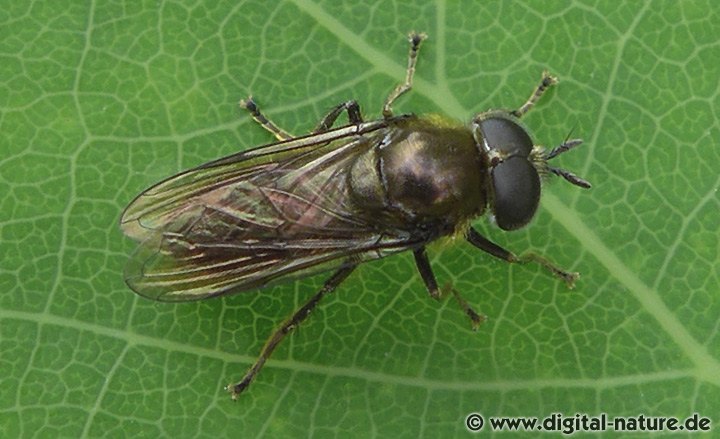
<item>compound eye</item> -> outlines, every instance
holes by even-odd
[[[523,127],[517,122],[508,118],[494,116],[479,122],[480,128],[487,147],[508,156],[516,155],[524,157],[528,157],[533,147],[533,141]]]
[[[535,168],[526,158],[516,156],[499,163],[492,171],[492,179],[494,190],[494,200],[493,209],[497,223],[502,230],[515,230],[525,225],[532,219],[538,206],[541,192],[541,183],[540,178]]]

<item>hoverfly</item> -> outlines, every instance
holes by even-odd
[[[462,234],[471,245],[510,263],[538,262],[572,287],[578,275],[561,269],[536,254],[516,255],[485,238],[469,224],[489,209],[501,230],[516,230],[530,222],[539,204],[542,177],[553,173],[579,187],[590,188],[590,184],[568,171],[548,165],[548,161],[580,144],[581,140],[567,140],[549,152],[535,144],[519,120],[557,79],[546,73],[528,100],[518,110],[491,110],[475,115],[468,126],[438,116],[394,115],[391,105],[412,87],[417,55],[425,34],[411,33],[406,79],[388,95],[379,120],[365,121],[354,99],[334,106],[309,135],[293,137],[266,118],[251,98],[240,102],[256,121],[275,136],[279,141],[220,159],[171,177],[149,188],[132,201],[120,218],[124,234],[141,243],[124,271],[127,284],[140,295],[160,301],[190,301],[257,289],[278,282],[332,270],[322,288],[271,335],[260,355],[241,381],[227,387],[234,399],[249,386],[278,344],[311,313],[323,297],[333,292],[361,262],[411,250],[423,281],[433,299],[442,296],[424,247],[441,237]],[[453,290],[454,294],[475,326],[483,319]],[[333,127],[340,114],[347,113],[349,124]]]

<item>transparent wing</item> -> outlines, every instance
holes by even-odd
[[[254,289],[278,281],[339,267],[344,264],[377,258],[416,245],[406,232],[379,229],[350,206],[346,175],[355,157],[373,147],[380,137],[381,131],[368,135],[337,138],[323,144],[279,149],[269,154],[241,154],[211,163],[175,176],[149,189],[133,201],[123,215],[121,226],[127,235],[141,242],[126,269],[126,282],[139,294],[163,301],[186,301]]]

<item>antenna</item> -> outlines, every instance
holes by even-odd
[[[563,177],[564,179],[572,184],[586,189],[591,188],[591,184],[587,181],[569,171],[559,168],[548,166],[548,170],[554,174]],[[569,139],[571,140],[566,140],[560,145],[556,147],[543,156],[545,160],[550,160],[561,154],[570,150],[582,144],[582,139]]]

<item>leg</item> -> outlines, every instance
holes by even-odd
[[[333,108],[321,121],[312,133],[315,134],[328,131],[342,112],[347,111],[349,120],[351,124],[359,124],[363,122],[359,106],[356,101],[352,100],[340,104]],[[251,97],[240,101],[240,106],[250,112],[254,120],[271,133],[280,141],[288,140],[295,137],[280,128],[266,117],[259,109]]]
[[[424,247],[421,247],[414,251],[416,265],[431,297],[438,300],[444,296],[438,287],[436,279],[431,267]],[[448,285],[444,290],[450,290],[462,309],[471,320],[474,331],[485,319],[475,311],[471,307],[460,295],[455,289]]]
[[[501,247],[484,237],[471,227],[468,231],[466,238],[472,245],[500,259],[502,259],[510,263],[521,263],[534,262],[538,263],[547,269],[554,275],[564,281],[569,288],[573,288],[575,281],[579,278],[579,273],[568,272],[556,266],[546,259],[538,255],[532,253],[528,253],[520,256],[517,256],[511,252]]]
[[[510,113],[519,118],[521,117],[531,109],[549,87],[557,83],[557,78],[551,75],[546,71],[544,71],[541,81],[533,93],[523,105],[518,109]]]
[[[429,293],[432,298],[438,300],[442,298],[442,295],[439,289],[435,276],[433,272],[426,253],[425,247],[421,247],[414,251],[414,254],[416,265]]]
[[[330,278],[325,283],[318,293],[317,293],[277,329],[266,343],[259,357],[240,382],[228,385],[226,388],[231,394],[233,400],[236,400],[238,395],[244,391],[252,382],[274,350],[283,339],[288,334],[307,318],[311,312],[318,304],[321,299],[328,294],[332,293],[339,284],[347,278],[357,265],[350,265],[340,269]]]
[[[421,42],[428,36],[420,32],[420,34],[414,32],[409,35],[409,40],[411,44],[408,61],[405,83],[397,86],[386,99],[382,112],[384,117],[388,118],[392,117],[392,103],[403,94],[411,89],[419,49]]]
[[[254,120],[271,133],[280,141],[292,139],[293,136],[280,128],[275,124],[264,116],[259,109],[251,96],[247,99],[240,100],[239,106],[250,112]]]
[[[480,324],[482,324],[486,319],[486,317],[477,313],[468,303],[465,299],[461,297],[459,293],[454,288],[450,287],[451,292],[460,306],[469,318],[470,318],[473,330],[477,330]]]
[[[320,122],[313,132],[313,134],[321,133],[329,130],[333,125],[336,120],[343,111],[347,111],[350,124],[355,125],[362,123],[363,119],[360,112],[360,108],[358,104],[354,99],[340,104],[333,108]]]

